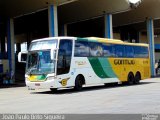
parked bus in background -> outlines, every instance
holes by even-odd
[[[116,40],[112,39],[91,37],[89,38],[65,37],[51,37],[49,38],[40,39],[32,41],[29,49],[27,53],[26,70],[25,79],[27,87],[30,89],[48,88],[53,91],[60,88],[74,87],[77,90],[81,90],[84,84],[85,85],[116,83],[127,83],[130,85],[134,84],[138,84],[140,81],[150,77],[151,76],[150,71],[150,67],[149,48],[147,44],[133,43],[124,42],[120,40]],[[19,53],[19,62],[26,62],[22,60],[23,53]]]

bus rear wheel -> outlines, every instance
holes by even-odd
[[[128,85],[133,85],[134,81],[134,77],[133,73],[129,73],[128,76],[128,82],[127,80]]]
[[[141,79],[141,76],[139,72],[137,72],[135,76],[134,82],[135,84],[139,84]]]
[[[82,89],[83,83],[83,79],[82,78],[84,77],[78,76],[77,76],[75,81],[75,85],[74,89],[77,91],[83,90]]]

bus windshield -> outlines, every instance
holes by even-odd
[[[39,51],[29,52],[28,55],[28,59],[26,68],[26,72],[28,75],[35,74],[33,75],[42,74],[47,74],[54,73],[55,71],[55,60],[51,60],[50,51],[51,50],[41,50]],[[54,54],[56,54],[55,52]]]
[[[33,74],[35,75],[40,74],[47,74],[54,73],[55,71],[55,59],[51,60],[51,49],[56,49],[58,41],[57,39],[52,39],[54,40],[49,40],[35,41],[31,43],[29,50],[27,62],[26,69],[26,74],[30,75]],[[55,57],[56,51],[55,51],[53,56]]]

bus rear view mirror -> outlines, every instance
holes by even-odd
[[[26,63],[27,59],[27,53],[29,52],[25,51],[27,52],[19,52],[18,55],[18,62],[25,63]]]

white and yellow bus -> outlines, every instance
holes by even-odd
[[[30,89],[48,88],[53,91],[60,88],[74,87],[77,90],[81,90],[84,85],[105,84],[112,83],[122,83],[124,82],[130,84],[138,84],[140,80],[142,80],[151,77],[150,70],[149,48],[147,44],[133,43],[124,42],[120,40],[116,40],[112,39],[91,37],[89,38],[65,37],[49,37],[51,38],[40,39],[32,41],[29,49],[27,53],[26,70],[25,79],[27,87]],[[22,53],[19,53],[19,61],[23,62],[22,57]]]

